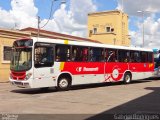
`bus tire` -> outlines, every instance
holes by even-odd
[[[69,90],[69,89],[71,85],[71,80],[69,78],[65,77],[60,77],[58,81],[57,88],[60,92],[61,91]]]
[[[124,74],[123,82],[126,84],[129,84],[131,82],[132,76],[131,78],[131,73],[128,72]]]
[[[42,91],[48,91],[49,87],[44,87],[39,89]]]

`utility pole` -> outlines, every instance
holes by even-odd
[[[40,29],[40,21],[41,23],[40,18],[38,15],[38,24],[37,28],[38,26],[38,30],[37,33],[38,31],[37,36],[39,39]]]
[[[143,44],[142,44],[144,48],[144,12],[142,12],[142,19],[143,23],[142,28],[143,26],[142,30],[143,38],[142,36],[143,40]]]
[[[47,22],[41,27],[40,26],[41,20],[40,21],[40,16],[37,16],[38,21],[37,26],[38,30],[37,31],[37,36],[39,39],[40,33],[40,29],[41,28],[45,27],[48,23],[51,17],[53,4],[54,1],[59,1],[57,0],[52,0],[51,11],[50,12],[50,16]],[[61,4],[65,4],[66,2],[66,0],[61,0]]]
[[[122,12],[124,12],[124,1],[122,0]]]
[[[144,47],[145,43],[144,36],[145,32],[144,34],[145,30],[144,21],[144,17],[145,13],[150,13],[152,11],[137,11],[137,12],[142,14],[142,23],[143,21],[142,26],[142,47]]]

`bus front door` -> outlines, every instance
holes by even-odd
[[[42,43],[38,43],[35,45],[34,56],[34,80],[32,84],[34,85],[32,86],[39,87],[47,87],[54,86],[53,78],[54,74],[54,67],[53,69],[54,61],[54,46],[52,44]]]

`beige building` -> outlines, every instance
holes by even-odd
[[[88,16],[88,27],[89,35],[88,39],[74,36],[58,33],[44,30],[40,30],[39,37],[56,38],[71,40],[81,41],[85,41],[101,43],[112,44],[118,45],[129,46],[130,44],[130,39],[128,33],[128,15],[117,10],[115,11],[100,12],[94,13],[90,13]],[[17,39],[17,38],[26,37],[34,37],[38,36],[37,31],[38,33],[38,30],[34,28],[29,28],[31,27],[20,30],[2,29],[0,27],[0,82],[8,81],[10,70],[10,62],[11,52],[13,41]]]
[[[97,12],[88,14],[88,37],[89,39],[93,39],[98,41],[102,43],[109,44],[125,46],[130,46],[130,39],[128,29],[128,15],[118,10],[114,10],[116,11]]]
[[[31,35],[29,34],[28,33],[16,30],[2,29],[0,29],[0,82],[3,82],[8,81],[10,70],[10,60],[12,45],[14,40],[20,37],[28,37]]]
[[[15,39],[16,40],[17,38],[28,37],[37,37],[37,31],[39,31],[35,28],[29,28],[31,27],[20,30],[3,29],[0,28],[0,82],[4,82],[9,81],[10,67],[10,61],[12,45]],[[69,35],[53,32],[44,30],[40,30],[39,37],[41,37],[46,38],[44,37],[51,38],[69,40],[84,41],[95,42],[100,42],[84,38]]]

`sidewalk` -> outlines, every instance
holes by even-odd
[[[6,79],[2,79],[4,80],[0,79],[0,83],[9,83],[9,78],[8,80]]]

